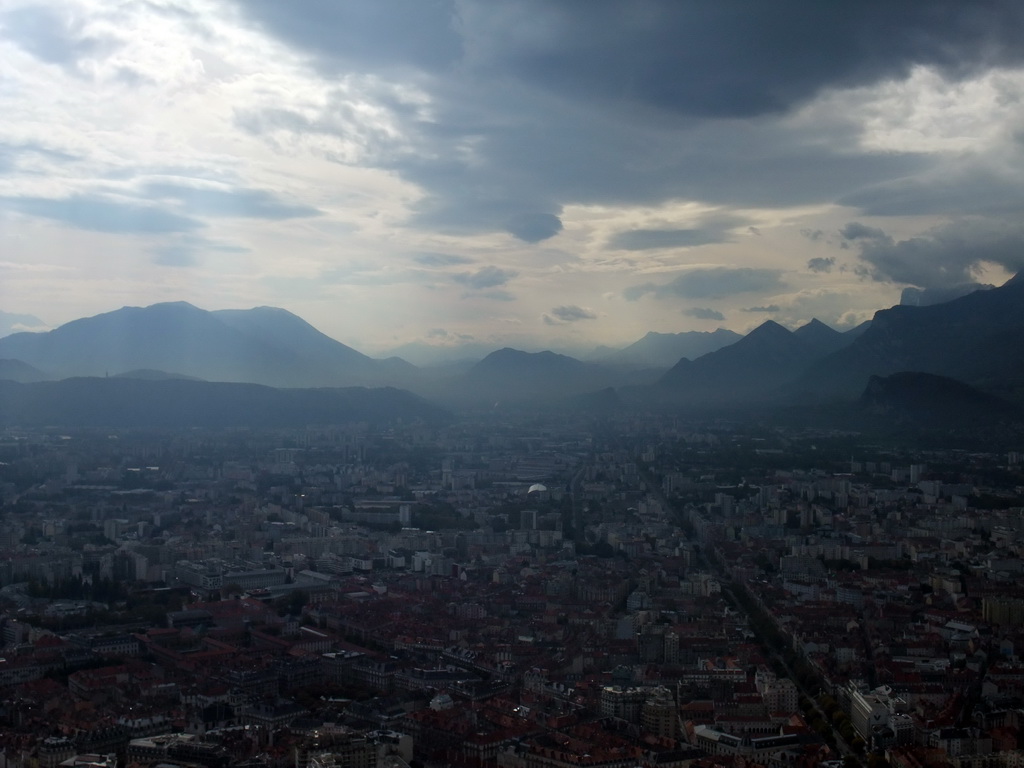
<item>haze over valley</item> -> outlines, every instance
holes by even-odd
[[[428,403],[445,410],[518,407],[613,408],[619,410],[773,407],[811,403],[856,401],[874,377],[910,372],[947,377],[1007,401],[1024,404],[1024,358],[1018,340],[1024,332],[1024,282],[1014,279],[997,288],[985,287],[945,302],[897,306],[877,313],[872,320],[842,333],[817,320],[791,330],[769,319],[743,336],[720,329],[713,333],[648,334],[620,350],[602,349],[596,359],[582,360],[550,351],[529,352],[505,347],[459,365],[416,366],[398,357],[375,359],[332,339],[288,311],[272,308],[206,311],[184,302],[125,308],[72,322],[48,332],[23,332],[0,338],[3,377],[22,384],[89,377],[131,379],[135,388],[191,393],[197,403],[212,396],[204,383],[252,384],[288,390],[362,387],[390,389],[372,396],[392,398],[405,389],[422,399],[424,415],[430,413]],[[296,410],[296,418],[330,420],[331,411]],[[19,406],[11,399],[6,410],[7,423],[18,424]],[[76,385],[66,382],[65,389],[35,386],[36,390],[55,393]],[[604,390],[606,394],[595,401],[579,400]],[[115,402],[129,390],[121,382]],[[276,396],[294,399],[303,396],[294,392]]]

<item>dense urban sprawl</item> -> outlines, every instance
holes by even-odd
[[[0,768],[53,768],[57,765],[259,767],[434,765],[525,767],[600,766],[1018,768],[1024,695],[1024,607],[1020,454],[872,446],[857,434],[805,433],[730,423],[632,417],[628,420],[492,419],[446,427],[326,428],[276,432],[74,433],[9,431],[0,437],[0,596],[3,649],[0,664]]]

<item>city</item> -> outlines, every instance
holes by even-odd
[[[0,768],[1024,768],[1024,1],[991,0],[0,0]]]
[[[822,765],[984,768],[1016,765],[1023,666],[1016,653],[1024,626],[1019,495],[1024,482],[1024,454],[880,448],[848,433],[803,433],[720,421],[704,423],[631,415],[628,420],[494,418],[445,426],[339,427],[275,432],[78,433],[6,431],[1,442],[3,517],[3,764],[48,768],[77,761],[217,766],[292,766],[329,756],[339,765]]]

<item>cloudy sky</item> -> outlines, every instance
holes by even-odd
[[[791,327],[815,317],[845,328],[898,301],[902,288],[942,289],[973,281],[1000,283],[1024,264],[1024,6],[1019,0],[836,0],[290,0],[0,0],[0,311],[52,325],[125,306],[181,299],[208,309],[274,305],[294,311],[330,335],[373,355],[411,342],[579,350],[600,344],[623,346],[650,331],[749,329],[770,317]]]

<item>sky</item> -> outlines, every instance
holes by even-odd
[[[816,318],[843,330],[898,302],[905,287],[937,292],[973,282],[1000,284],[1024,265],[1024,5],[1017,0],[835,0],[291,0],[0,0],[0,309],[12,330],[47,327],[122,307],[185,300],[205,309],[283,306],[338,340],[371,355],[426,345],[436,350],[510,347],[581,352],[599,345],[622,347],[649,332],[748,330],[770,318],[791,328]]]

